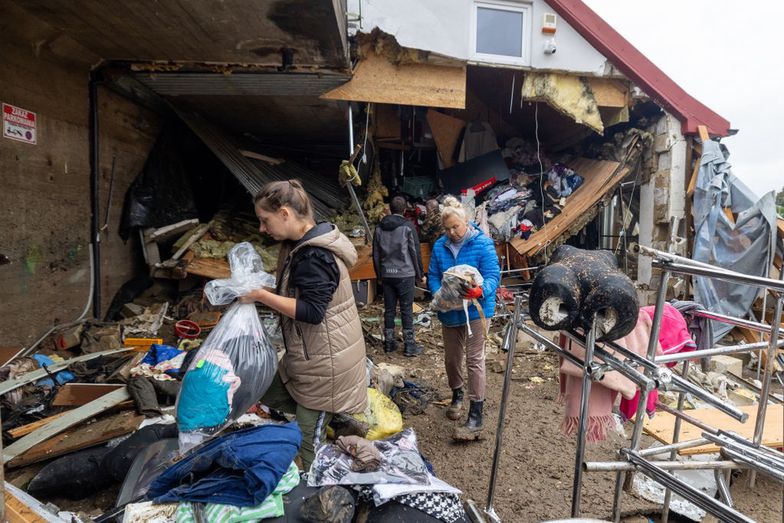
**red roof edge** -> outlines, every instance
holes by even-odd
[[[682,124],[682,133],[687,134],[696,134],[698,125],[705,125],[712,136],[729,136],[730,122],[719,115],[690,95],[684,90],[581,0],[545,0],[558,14],[631,80],[669,112],[678,117]]]

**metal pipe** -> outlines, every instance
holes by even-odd
[[[90,236],[92,240],[94,261],[93,266],[93,284],[92,293],[93,317],[97,319],[101,317],[101,264],[99,203],[100,163],[99,116],[98,93],[98,81],[94,70],[90,75],[88,83],[88,100],[90,119],[89,138],[90,160],[90,190],[91,212],[91,232]]]
[[[681,264],[669,263],[665,263],[654,261],[652,265],[657,268],[666,269],[676,273],[712,278],[735,283],[739,283],[773,290],[780,292],[784,291],[784,282],[780,282],[772,279],[728,271],[721,271],[714,268],[710,269],[694,266],[689,266]]]
[[[762,322],[759,323],[764,326],[764,322],[766,318],[767,302],[768,293],[763,291],[763,295],[762,314],[761,313]],[[759,381],[761,374],[761,350],[757,357],[755,379]],[[762,333],[760,333],[760,341],[764,341],[764,337]]]
[[[644,473],[660,484],[668,486],[677,494],[725,522],[730,523],[754,523],[754,521],[731,507],[709,496],[700,490],[680,480],[661,468],[652,464],[629,449],[622,449],[621,452]]]
[[[647,360],[653,361],[658,344],[660,328],[663,315],[670,272],[665,268],[661,274],[657,291],[656,305],[653,316],[647,353]],[[642,390],[638,402],[631,442],[631,449],[636,452],[639,448],[639,444],[642,432],[642,428],[649,391]],[[631,489],[633,478],[633,473],[628,476],[621,470],[616,479],[616,486],[613,501],[613,516],[615,523],[620,522],[622,492],[623,488]],[[648,372],[652,375],[653,369],[648,368]]]
[[[487,502],[485,512],[492,519],[498,519],[493,506],[493,502],[497,477],[498,466],[500,461],[504,427],[505,416],[511,382],[511,377],[514,361],[514,357],[517,340],[518,329],[512,327],[510,334],[506,339],[507,345],[507,361],[498,415],[498,423],[496,433],[496,438],[488,490]],[[513,322],[512,325],[517,325],[520,318],[522,306],[522,298],[519,296],[515,298]]]
[[[672,492],[670,488],[665,488],[665,492],[662,515],[662,523],[668,523],[669,519],[669,511]],[[676,416],[674,423],[673,434],[673,444],[677,444],[679,442],[682,419]],[[684,406],[685,397],[685,393],[682,391],[678,393],[677,410],[682,411]],[[682,367],[682,375],[684,379],[688,377],[688,373],[689,361],[684,361]],[[676,459],[677,453],[677,449],[671,449],[669,458],[671,461]]]
[[[718,469],[714,469],[714,475],[720,497],[720,498],[727,506],[732,507],[734,504],[729,488],[722,471]]]
[[[770,332],[770,325],[750,320],[733,317],[706,310],[696,311],[688,313],[692,316],[704,318],[717,321],[731,325],[747,328],[754,331],[761,332],[766,334]]]
[[[639,455],[646,458],[659,455],[672,451],[677,451],[701,446],[710,442],[704,438],[696,438],[698,439],[689,440],[656,447],[652,447],[638,451]],[[669,459],[675,459],[673,457]]]
[[[518,269],[514,269],[500,270],[501,274],[506,274],[520,272],[524,272],[537,270],[541,268],[543,268],[543,266],[537,266],[535,267],[530,267]]]
[[[543,336],[538,332],[527,325],[523,322],[519,323],[520,329],[535,340],[549,348],[568,361],[579,367],[584,367],[584,362],[570,352],[563,349],[554,343],[549,339]],[[593,367],[590,372],[593,374],[595,369]]]
[[[644,246],[636,243],[632,249],[635,254],[646,256],[665,263],[677,263],[696,267],[700,267],[729,273],[733,272],[731,270],[677,255],[676,254],[663,251]]]
[[[650,390],[657,387],[655,381],[633,367],[617,358],[599,345],[595,345],[594,354],[611,366],[615,370],[623,374],[628,378],[636,382],[641,388],[646,388]],[[562,331],[568,338],[584,346],[586,341],[584,337],[573,331]]]
[[[730,460],[725,460],[721,461],[655,461],[649,462],[665,470],[695,470],[726,469],[730,470],[735,469],[748,468],[743,464],[739,464]],[[584,472],[603,472],[634,471],[638,468],[632,463],[621,461],[613,462],[585,462],[583,466]]]
[[[784,483],[784,472],[769,466],[768,464],[758,461],[753,458],[746,456],[741,453],[729,448],[722,448],[721,453],[722,455],[735,461],[738,461],[748,466],[751,470],[751,472],[761,472],[766,475],[779,482]]]
[[[736,420],[744,422],[748,419],[748,413],[742,411],[733,405],[723,402],[719,398],[687,380],[675,374],[671,375],[672,388],[682,390],[715,407],[719,410]],[[656,364],[621,346],[614,342],[606,342],[607,345],[617,352],[633,361],[648,370],[655,371],[658,367]]]
[[[775,451],[771,451],[765,447],[754,448],[748,440],[738,441],[737,437],[732,437],[727,433],[720,432],[718,435],[705,434],[706,439],[723,448],[729,448],[748,457],[768,464],[784,471],[784,455],[780,456]]]
[[[762,440],[771,382],[772,372],[775,365],[775,359],[778,345],[777,341],[780,333],[780,326],[782,315],[783,297],[781,294],[777,297],[771,324],[770,337],[767,355],[767,361],[763,378],[753,440],[754,447],[759,447]],[[756,475],[753,470],[750,476],[750,487],[754,488],[756,481]],[[784,268],[779,273],[779,282],[784,284]]]
[[[580,404],[580,416],[577,433],[577,447],[575,459],[572,499],[571,517],[575,518],[580,515],[582,476],[582,465],[585,453],[585,444],[588,422],[588,418],[589,396],[592,382],[590,372],[593,362],[593,356],[596,340],[597,318],[593,316],[590,329],[587,335],[587,340],[585,344],[585,353]]]
[[[659,356],[654,359],[654,363],[658,364],[662,364],[681,361],[686,361],[699,358],[727,354],[731,354],[749,352],[772,345],[768,342],[755,342],[730,346],[718,347],[702,350],[665,355]],[[778,348],[784,346],[784,339],[781,339],[775,344]]]

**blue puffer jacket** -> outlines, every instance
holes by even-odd
[[[428,272],[428,286],[433,295],[440,289],[443,273],[448,269],[454,266],[464,264],[477,268],[484,280],[482,285],[483,297],[478,300],[486,318],[492,318],[496,302],[496,292],[500,279],[500,267],[493,240],[474,227],[477,233],[473,238],[467,240],[455,257],[447,245],[448,239],[444,234],[433,245]],[[439,320],[446,326],[460,326],[466,323],[464,310],[456,310],[438,314]],[[472,321],[480,318],[478,310],[472,304],[469,308],[469,319]]]

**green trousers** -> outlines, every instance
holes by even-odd
[[[326,428],[332,418],[333,414],[328,412],[309,409],[296,403],[283,384],[280,376],[277,372],[266,394],[262,397],[261,402],[269,407],[295,416],[303,435],[302,444],[299,452],[304,470],[308,472],[315,457],[315,451],[319,444],[324,442],[326,437]]]

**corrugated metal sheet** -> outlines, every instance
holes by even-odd
[[[350,79],[350,75],[329,75],[309,73],[240,73],[230,74],[208,73],[186,73],[173,72],[169,73],[136,73],[133,77],[157,93],[164,96],[183,96],[192,95],[207,96],[211,95],[230,96],[318,96],[345,83]]]
[[[174,107],[175,111],[194,133],[200,138],[246,189],[251,194],[255,194],[266,182],[299,178],[310,195],[317,218],[325,220],[334,216],[336,210],[344,206],[344,197],[337,181],[337,173],[332,181],[289,161],[274,166],[260,160],[251,160],[244,156],[228,135],[193,111],[183,110]]]

